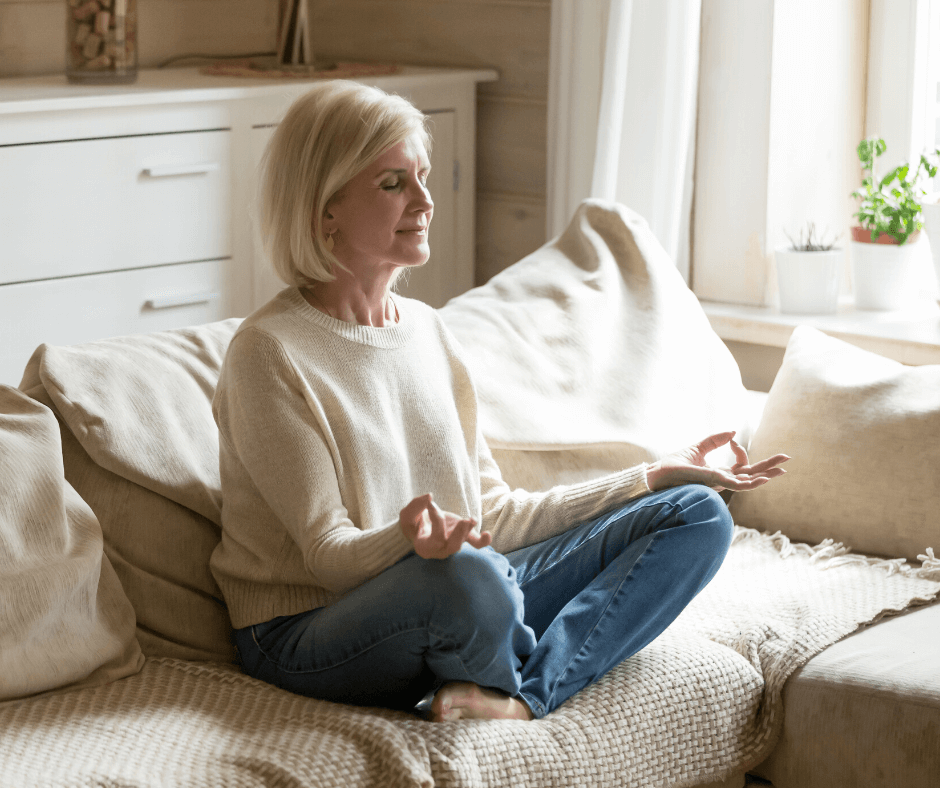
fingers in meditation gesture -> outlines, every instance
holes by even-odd
[[[647,482],[650,490],[655,491],[685,484],[701,484],[719,490],[744,491],[754,489],[786,473],[780,466],[790,458],[784,454],[778,454],[755,463],[751,464],[744,448],[734,440],[735,432],[716,433],[687,448],[668,455],[649,466],[647,470]],[[708,453],[729,443],[737,461],[731,467],[721,468],[707,465],[705,458]]]
[[[428,559],[443,559],[458,552],[465,542],[476,548],[486,547],[492,542],[492,536],[489,532],[482,533],[475,531],[476,521],[472,518],[461,518],[454,514],[441,510],[434,501],[431,492],[411,500],[400,512],[399,522],[403,533],[412,542],[416,555]]]

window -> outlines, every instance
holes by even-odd
[[[883,169],[918,157],[924,149],[940,146],[940,0],[858,0],[840,3],[786,2],[754,3],[749,0],[702,0],[702,30],[692,242],[692,287],[701,300],[756,306],[772,305],[776,300],[772,250],[807,221],[845,233],[856,207],[849,195],[860,183],[855,147],[861,138],[875,133],[887,140],[888,152],[879,160]]]
[[[928,20],[928,29],[926,45],[926,72],[927,76],[925,90],[925,130],[926,146],[935,149],[940,147],[940,0],[930,0],[930,6]],[[940,175],[934,182],[933,191],[940,191]]]

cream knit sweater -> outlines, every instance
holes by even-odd
[[[287,288],[242,323],[227,352],[212,409],[220,432],[220,467],[223,505],[221,541],[210,562],[236,628],[327,605],[409,554],[411,546],[398,525],[399,511],[416,496],[430,492],[441,509],[473,518],[493,534],[493,547],[503,553],[543,540],[648,491],[644,464],[599,479],[535,493],[510,489],[503,480],[479,428],[476,393],[459,348],[434,309],[418,301],[394,295],[401,316],[398,324],[383,328],[360,326],[333,319],[308,305],[297,288]]]

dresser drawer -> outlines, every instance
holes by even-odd
[[[0,283],[23,282],[62,276],[220,258],[230,256],[230,132],[223,130],[0,146],[0,236],[3,242],[3,256],[0,262]]]
[[[0,383],[17,386],[32,352],[42,343],[54,345],[77,344],[111,336],[150,332],[211,322],[226,317],[222,288],[230,261],[212,261],[37,282],[0,286],[0,313],[3,317],[0,340]]]

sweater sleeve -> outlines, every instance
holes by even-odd
[[[377,575],[413,550],[396,521],[364,531],[351,521],[341,498],[334,460],[336,438],[309,388],[278,341],[261,330],[248,329],[236,335],[226,359],[215,408],[222,441],[231,461],[240,464],[278,523],[231,523],[232,528],[285,529],[303,556],[304,565],[316,584],[334,593],[343,593]]]
[[[562,533],[579,524],[636,498],[650,493],[646,478],[646,463],[588,481],[554,487],[546,491],[534,492],[511,488],[504,480],[483,436],[478,434],[482,514],[482,529],[492,532],[494,549],[502,553],[507,553],[539,542]]]

